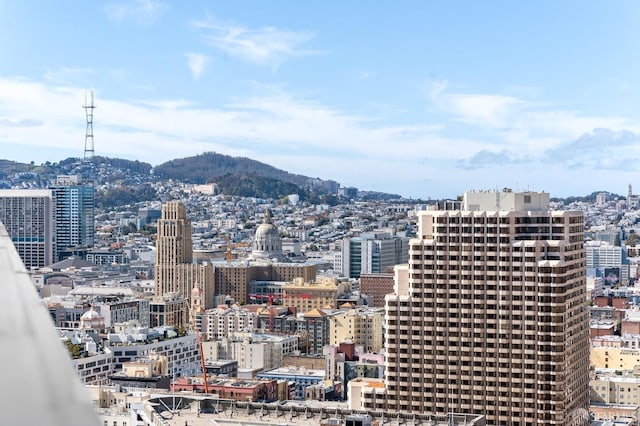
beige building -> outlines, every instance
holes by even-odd
[[[238,368],[242,369],[259,370],[265,370],[282,367],[284,357],[294,354],[298,349],[298,337],[293,335],[287,336],[279,336],[250,333],[234,333],[229,336],[220,340],[203,342],[202,345],[205,359],[210,360],[225,360],[232,359],[238,362]]]
[[[343,342],[352,341],[357,345],[362,346],[364,352],[371,352],[375,353],[380,352],[383,346],[383,329],[384,309],[380,308],[366,309],[363,308],[359,309],[351,309],[336,313],[330,317],[330,345],[338,345]]]
[[[386,406],[386,388],[383,379],[363,378],[358,377],[353,379],[348,382],[348,409],[355,410],[383,410]]]
[[[615,404],[640,405],[640,378],[636,377],[632,377],[610,376],[606,375],[602,376],[599,375],[590,381],[590,399],[592,404]]]
[[[192,289],[196,286],[201,287],[205,310],[213,308],[214,282],[213,267],[209,264],[198,265],[193,263],[193,249],[191,235],[191,223],[186,214],[186,208],[181,202],[171,201],[162,206],[161,217],[158,221],[157,230],[158,228],[155,274],[155,293],[158,297],[170,293],[177,293],[189,300]]]
[[[488,424],[531,425],[565,425],[577,418],[582,425],[589,402],[589,322],[585,302],[586,282],[583,213],[575,211],[549,211],[549,194],[532,192],[518,193],[505,191],[465,192],[460,210],[431,210],[418,213],[418,236],[410,241],[409,264],[396,267],[394,293],[386,296],[386,384],[389,410],[407,412],[465,412],[485,415]]]
[[[249,287],[251,281],[281,281],[288,282],[298,278],[302,279],[306,282],[310,282],[316,279],[317,265],[310,263],[260,263],[256,262],[247,264],[240,262],[233,263],[216,264],[214,272],[215,290],[216,295],[228,295],[237,303],[247,303],[249,300]]]
[[[298,313],[305,313],[315,309],[329,308],[337,309],[338,297],[345,293],[349,290],[349,283],[338,282],[337,278],[325,277],[321,277],[315,282],[307,282],[300,278],[296,278],[291,282],[283,286],[282,291],[282,295],[283,305],[296,308]]]
[[[636,348],[632,349],[623,347],[592,347],[590,350],[590,365],[596,369],[610,369],[633,370],[636,365],[640,365],[640,349]]]

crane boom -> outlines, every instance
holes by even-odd
[[[209,389],[207,377],[206,366],[203,348],[202,341],[199,330],[195,327],[195,323],[194,325],[199,349],[202,374],[204,385],[204,390],[206,394],[210,394]]]
[[[191,322],[192,326],[197,338],[198,347],[200,358],[200,362],[202,371],[202,375],[205,393],[209,395],[209,389],[206,370],[206,366],[204,353],[202,341],[200,333],[196,321],[196,316],[193,308],[191,311]]]

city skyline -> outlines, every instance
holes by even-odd
[[[623,194],[635,178],[635,164],[640,157],[640,121],[634,117],[640,86],[632,53],[640,32],[634,24],[640,5],[632,2],[537,2],[533,4],[447,4],[408,2],[398,6],[360,2],[305,4],[290,2],[176,3],[142,0],[95,3],[0,2],[0,53],[9,60],[0,62],[0,145],[3,159],[39,163],[83,156],[85,126],[83,104],[87,90],[96,90],[94,129],[96,155],[144,161],[154,164],[211,151],[233,156],[245,156],[293,173],[339,181],[342,185],[418,198],[449,198],[471,189],[507,187],[549,192],[555,196],[583,195],[600,190]]]

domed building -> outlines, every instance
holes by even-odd
[[[105,321],[101,314],[94,310],[93,306],[90,306],[90,309],[83,314],[80,319],[80,329],[87,330],[93,330],[99,332],[104,331],[105,327]]]
[[[254,238],[251,257],[256,260],[261,259],[271,259],[282,260],[284,257],[282,249],[282,241],[277,228],[272,222],[268,210],[265,215],[264,223],[258,226]]]

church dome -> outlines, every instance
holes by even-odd
[[[275,258],[280,259],[282,256],[282,240],[276,226],[270,222],[270,217],[268,213],[265,216],[265,222],[257,227],[254,239],[252,253],[252,257],[257,258],[270,259]]]
[[[100,331],[105,328],[105,323],[104,319],[100,313],[94,310],[92,305],[89,310],[82,314],[80,321],[80,329],[88,329]]]
[[[277,227],[271,223],[261,223],[263,224],[259,225],[256,231],[255,238],[257,239],[262,238],[266,238],[270,236],[279,236],[279,233]]]
[[[89,310],[82,314],[81,319],[81,320],[88,321],[101,320],[102,316],[98,312],[93,309],[91,306]]]

